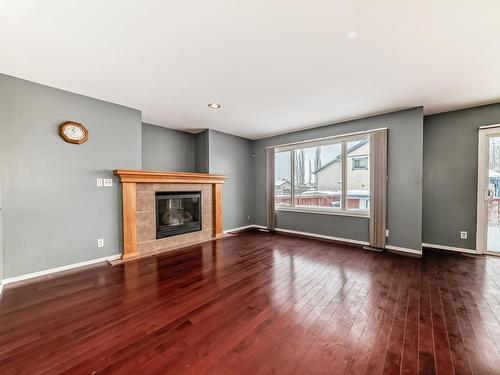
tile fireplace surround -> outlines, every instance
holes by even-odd
[[[209,240],[222,235],[222,185],[227,176],[199,173],[165,172],[141,170],[115,170],[114,174],[118,176],[122,185],[123,231],[123,245],[122,260],[128,260],[169,250]],[[175,192],[201,191],[202,211],[202,230],[174,236],[156,239],[155,192]]]

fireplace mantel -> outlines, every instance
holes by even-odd
[[[123,232],[123,246],[122,259],[125,260],[135,258],[140,256],[137,249],[137,184],[199,184],[205,186],[212,185],[212,210],[213,230],[212,234],[213,238],[217,238],[223,234],[222,215],[222,186],[227,176],[202,173],[178,172],[171,172],[144,170],[127,170],[118,169],[113,172],[118,176],[122,185]]]
[[[168,172],[144,170],[115,170],[114,174],[119,176],[120,182],[125,183],[193,183],[198,184],[202,183],[209,184],[222,184],[227,177],[227,176],[203,173],[179,172]]]

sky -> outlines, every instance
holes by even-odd
[[[290,181],[290,151],[286,151],[284,152],[277,152],[275,155],[275,179],[285,178]],[[322,166],[328,163],[337,157],[341,152],[341,143],[337,143],[321,146],[321,164]],[[313,147],[307,148],[304,149],[305,163],[305,182],[315,182],[315,175],[312,174],[312,181],[309,181],[309,165],[311,165],[314,171],[314,160],[317,146]],[[352,142],[347,142],[347,150],[362,141],[357,140]]]
[[[276,153],[275,164],[275,179],[284,178],[290,180],[290,151],[280,152]],[[330,145],[321,146],[321,166],[326,164],[335,158],[341,153],[341,144],[334,144]],[[314,160],[316,151],[316,147],[312,147],[304,149],[305,159],[305,182],[311,182],[309,179],[309,161],[314,171]],[[314,174],[313,176],[313,183],[314,181]]]

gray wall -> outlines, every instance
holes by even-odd
[[[246,139],[213,130],[205,130],[196,135],[147,124],[143,124],[142,139],[143,169],[197,172],[223,174],[229,177],[223,187],[223,214],[224,230],[248,225],[252,222],[247,218],[251,212],[251,201],[253,197],[251,182],[252,166],[250,141]]]
[[[318,234],[369,242],[369,219],[358,217],[334,215],[324,215],[313,213],[301,213],[282,211],[277,211],[277,226],[278,228]]]
[[[496,124],[500,123],[500,104],[496,104],[428,116],[424,117],[424,145],[423,210],[423,242],[433,244],[472,249],[476,248],[477,181],[478,147],[478,131],[480,126]],[[460,230],[468,231],[468,239],[460,239]]]
[[[144,123],[142,125],[142,168],[150,170],[195,172],[195,157],[196,135],[189,133]]]
[[[112,170],[118,168],[141,169],[141,115],[140,111],[56,89],[0,74],[0,176],[4,216],[4,277],[10,277],[92,259],[118,254],[121,248],[121,227],[119,183],[115,178],[113,187],[96,188],[96,177],[112,178]],[[74,145],[64,142],[58,135],[58,124],[70,120],[83,123],[89,131],[89,139],[84,145]],[[105,238],[105,247],[97,248],[97,238]]]
[[[196,139],[195,166],[196,172],[205,173],[209,173],[209,130],[205,130],[201,132],[196,134]]]
[[[253,160],[251,157],[252,150],[250,141],[246,139],[213,130],[209,130],[209,161],[210,173],[227,175],[229,177],[223,185],[223,225],[225,230],[241,227],[251,224],[251,217],[249,221],[248,216],[251,216],[253,195],[252,192]]]
[[[421,107],[358,120],[335,124],[258,140],[253,143],[255,158],[254,193],[254,214],[256,224],[266,225],[266,147],[281,144],[385,127],[389,128],[388,171],[390,176],[388,186],[388,229],[390,230],[389,245],[419,250],[422,242],[422,191],[423,143],[423,109]],[[315,215],[293,212],[278,212],[277,217],[277,228],[297,230],[364,241],[368,241],[368,219],[328,215]]]

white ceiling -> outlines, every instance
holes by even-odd
[[[0,0],[0,72],[143,110],[143,122],[181,129],[210,128],[249,138],[256,138],[383,112],[423,105],[427,114],[487,103],[500,101],[500,0],[378,0],[315,1],[279,0],[186,0],[182,1],[122,0]],[[216,111],[207,109],[208,102],[220,102],[224,108]],[[354,39],[346,37],[353,30],[360,35]]]

